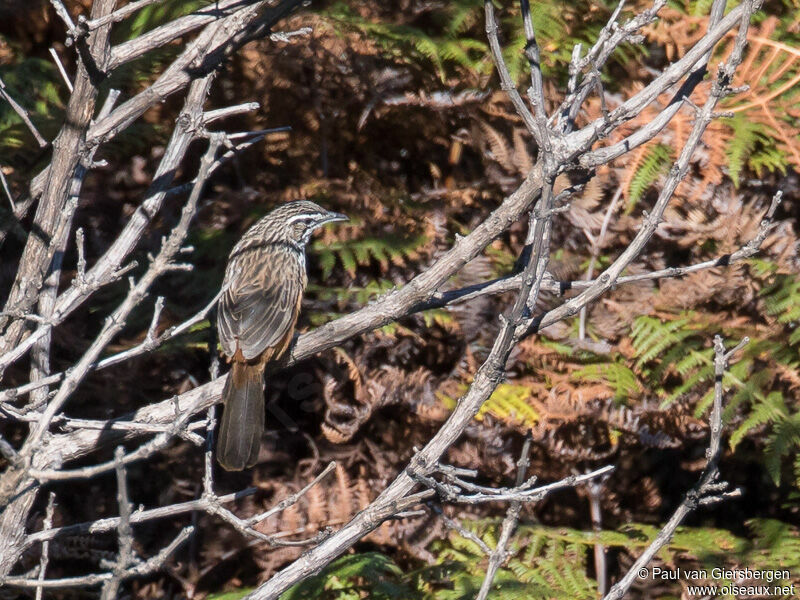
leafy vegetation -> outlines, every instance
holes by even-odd
[[[332,563],[318,575],[299,584],[283,595],[280,600],[303,600],[313,598],[329,600],[355,600],[362,598],[417,600],[465,600],[475,597],[482,583],[486,557],[475,542],[452,532],[446,540],[434,544],[435,561],[433,565],[404,570],[384,555],[373,552],[347,555]],[[492,598],[512,599],[523,598],[547,600],[590,600],[597,597],[597,583],[587,575],[588,560],[594,547],[599,544],[608,551],[637,554],[658,534],[658,527],[643,525],[630,525],[619,529],[587,532],[574,529],[525,525],[520,527],[510,548],[507,566],[498,571],[492,591]],[[753,538],[749,540],[718,529],[681,527],[656,559],[664,570],[673,571],[691,556],[697,560],[698,568],[709,574],[715,568],[744,568],[793,572],[800,563],[800,530],[773,520],[754,520],[747,523]],[[499,522],[495,520],[470,521],[466,527],[491,548],[498,542]],[[722,585],[727,581],[709,577],[692,582]],[[240,595],[212,596],[212,600],[233,600],[246,594],[243,589]],[[777,579],[774,583],[778,585],[789,581]]]

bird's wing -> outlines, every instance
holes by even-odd
[[[299,309],[305,282],[305,273],[299,260],[291,251],[263,247],[243,252],[232,259],[228,266],[224,284],[227,288],[220,300],[218,312],[218,328],[221,345],[226,355],[232,357],[240,350],[244,359],[250,360],[259,356],[267,349],[284,344],[292,333]]]

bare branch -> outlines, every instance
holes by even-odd
[[[188,232],[189,225],[194,215],[201,191],[208,175],[208,170],[222,141],[213,137],[201,162],[197,183],[182,211],[180,220],[162,246],[161,250],[147,271],[131,290],[125,300],[107,320],[103,329],[66,378],[44,412],[40,421],[32,430],[20,454],[30,454],[36,447],[49,426],[52,419],[61,408],[78,384],[85,376],[101,351],[107,344],[122,328],[129,313],[141,302],[152,282],[162,274],[170,269],[174,256],[178,253]]]
[[[460,536],[473,542],[488,556],[493,552],[490,547],[479,537],[474,533],[466,529],[457,521],[447,516],[441,509],[441,508],[430,502],[429,506],[433,512],[437,514],[447,527],[457,532]]]
[[[3,584],[17,587],[30,588],[38,587],[52,589],[93,586],[112,580],[115,576],[112,572],[41,581],[26,579],[25,577],[7,576],[3,579]],[[151,574],[160,570],[171,554],[187,540],[195,529],[190,526],[184,528],[170,543],[155,556],[126,570],[123,579]]]
[[[471,493],[464,493],[469,486],[465,486],[463,481],[459,481],[456,485],[436,481],[432,476],[414,473],[413,478],[435,490],[446,501],[465,504],[478,504],[508,501],[528,503],[540,501],[554,491],[569,488],[588,480],[606,475],[615,469],[611,464],[581,475],[572,475],[556,482],[540,486],[533,486],[536,480],[535,476],[517,487],[509,488],[482,488],[482,491]]]
[[[5,304],[5,311],[17,310],[26,311],[36,302],[38,292],[48,275],[54,255],[54,241],[57,229],[61,228],[67,237],[71,228],[71,218],[65,217],[65,211],[72,200],[71,193],[76,185],[72,178],[81,179],[86,170],[81,163],[87,149],[85,135],[90,125],[98,94],[97,75],[98,64],[102,66],[109,47],[109,27],[104,27],[92,33],[83,52],[79,53],[78,69],[65,116],[65,124],[53,143],[52,167],[44,183],[34,222],[35,234],[29,236],[22,255],[13,286]],[[0,330],[4,330],[0,340],[0,352],[4,352],[16,345],[23,331],[23,323],[0,318]],[[92,6],[92,16],[101,17],[111,11],[115,0],[96,0]],[[59,1],[55,0],[57,12]]]
[[[601,496],[603,489],[603,484],[602,480],[594,480],[587,487],[589,499],[592,527],[595,532],[602,532]],[[605,595],[607,588],[607,571],[605,549],[603,544],[598,543],[594,545],[594,561],[598,590],[601,595]]]
[[[103,584],[101,595],[101,600],[114,600],[118,595],[121,582],[134,557],[133,552],[133,534],[130,522],[131,512],[131,504],[129,498],[125,471],[122,459],[124,455],[124,449],[120,446],[115,450],[114,461],[117,483],[117,498],[120,514],[117,530],[118,534],[118,556],[112,571],[112,577]]]
[[[110,14],[97,19],[87,20],[79,18],[81,29],[87,32],[92,31],[107,24],[119,22],[125,19],[137,11],[148,6],[156,3],[163,2],[163,0],[135,0]]]
[[[477,596],[475,600],[487,600],[497,570],[504,564],[508,557],[507,548],[511,536],[516,528],[522,506],[520,501],[516,500],[511,503],[501,527],[501,532],[495,548],[489,555],[489,560],[487,571]],[[529,456],[532,437],[529,433],[526,437],[520,457],[517,463],[517,471],[516,486],[520,487],[524,483],[529,462]],[[526,1],[523,7],[527,7]]]
[[[498,38],[498,30],[494,12],[494,6],[491,0],[486,0],[484,4],[485,9],[486,31],[493,59],[501,80],[501,87],[508,95],[517,112],[530,132],[536,140],[541,149],[542,143],[537,123],[530,111],[525,104],[516,88],[503,58]]]
[[[174,20],[114,47],[111,51],[108,67],[112,70],[168,43],[206,25],[219,21],[243,8],[257,3],[262,4],[261,0],[221,0],[212,5],[206,6],[191,14]]]
[[[43,542],[42,546],[38,578],[40,582],[45,580],[47,567],[49,563],[49,540]],[[54,514],[55,492],[50,492],[42,529],[46,530],[51,528]],[[43,594],[43,587],[37,587],[35,596],[36,600],[42,600]]]
[[[20,105],[7,93],[5,84],[0,77],[0,95],[12,108],[22,120],[26,126],[33,135],[37,142],[40,148],[44,148],[48,146],[48,142],[43,138],[31,120],[26,110]],[[10,195],[7,188],[7,184],[5,184],[6,189],[6,193]],[[12,207],[15,205],[12,199]],[[5,183],[5,179],[3,176],[3,180]]]
[[[191,142],[202,133],[202,105],[209,91],[213,75],[192,82],[182,113],[177,120],[177,125],[154,177],[154,182],[141,205],[135,211],[123,230],[111,246],[89,271],[81,277],[80,262],[76,282],[59,296],[50,319],[11,350],[0,356],[0,372],[27,352],[30,347],[53,327],[59,324],[98,289],[118,279],[130,265],[120,270],[120,265],[137,244],[152,219],[160,208],[168,192],[190,191],[198,178],[178,189],[169,189],[176,170]],[[235,153],[256,143],[261,137],[257,136],[227,151],[214,161],[209,169],[210,176],[224,161],[232,157]]]
[[[297,38],[306,36],[312,33],[312,27],[303,27],[296,30],[290,31],[280,31],[271,33],[269,37],[272,42],[292,43]]]
[[[147,335],[142,342],[128,349],[109,356],[89,366],[90,371],[102,370],[121,363],[146,353],[152,352],[167,342],[187,332],[197,324],[204,320],[214,307],[224,290],[220,290],[203,308],[188,319],[177,325],[169,327],[157,336],[154,328],[149,331],[153,336]],[[49,385],[63,381],[67,372],[60,372],[30,383],[0,393],[0,403],[15,399],[44,385]],[[157,322],[157,316],[154,311],[153,317]]]
[[[736,67],[741,61],[742,54],[746,41],[746,34],[750,17],[755,9],[752,2],[745,2],[736,8],[723,19],[715,30],[731,27],[728,23],[730,17],[735,11],[740,26],[735,46],[725,66],[721,66],[716,82],[708,99],[704,105],[677,160],[670,171],[669,175],[650,214],[645,214],[641,228],[635,237],[622,253],[604,272],[597,281],[580,294],[554,309],[531,320],[528,326],[530,331],[541,329],[566,317],[576,314],[581,307],[594,300],[611,288],[619,278],[621,273],[642,250],[652,236],[661,221],[664,212],[676,189],[688,170],[691,158],[706,128],[713,118],[714,110],[719,100],[730,93],[728,84]],[[704,47],[701,40],[683,58]],[[518,337],[526,335],[525,326],[521,326],[517,332]],[[662,77],[678,63],[674,63],[658,79]],[[703,39],[709,38],[709,32]]]
[[[621,44],[634,38],[639,30],[656,20],[659,12],[666,4],[666,0],[656,0],[650,8],[638,14],[621,26],[616,23],[624,4],[623,0],[617,6],[606,25],[601,31],[595,43],[583,58],[580,57],[581,48],[579,44],[574,48],[570,67],[570,78],[566,97],[556,113],[558,130],[564,133],[572,131],[579,111],[594,86],[594,75],[602,68],[613,53]],[[578,87],[577,80],[581,71],[591,67],[592,73]]]
[[[60,295],[53,309],[51,322],[33,332],[22,342],[0,357],[0,373],[10,364],[22,356],[40,338],[46,335],[52,327],[60,323],[95,291],[105,285],[117,280],[120,274],[120,266],[136,245],[152,219],[158,211],[166,195],[165,191],[171,182],[175,172],[191,142],[195,139],[199,120],[202,114],[202,105],[209,91],[214,76],[210,75],[192,82],[183,110],[177,120],[177,125],[154,176],[154,183],[148,191],[146,198],[133,214],[125,227],[109,248],[88,273],[84,272],[72,286]]]
[[[203,113],[203,124],[207,125],[217,120],[227,118],[227,117],[251,112],[260,108],[259,102],[250,102],[233,106],[212,110]]]
[[[721,337],[716,335],[714,342],[715,356],[715,379],[714,402],[710,420],[710,439],[706,457],[706,466],[698,482],[686,495],[681,503],[656,537],[629,569],[625,576],[613,586],[603,600],[621,600],[642,571],[662,547],[669,542],[677,528],[686,516],[700,505],[712,503],[736,495],[736,492],[726,492],[727,485],[718,481],[718,464],[721,454],[723,382],[724,371],[727,365],[725,349]],[[743,340],[730,352],[734,352],[748,342]]]
[[[89,522],[48,529],[32,534],[26,539],[26,547],[41,542],[61,536],[67,536],[79,534],[92,534],[103,533],[115,530],[119,525],[120,517],[112,517]],[[199,499],[146,510],[138,509],[131,514],[130,523],[136,524],[164,518],[169,518],[183,514],[204,510],[206,505],[204,499]],[[230,503],[255,494],[258,490],[257,488],[249,488],[237,492],[218,497],[217,502],[224,504]]]
[[[56,51],[53,47],[50,47],[49,52],[54,61],[61,76],[69,92],[71,93],[74,91],[74,87],[65,69],[61,60]]]
[[[9,201],[10,207],[11,205],[12,212],[16,212],[17,208],[13,196],[9,187],[8,182],[1,166],[0,167],[0,184],[2,184],[3,189]]]
[[[68,35],[73,36],[75,32],[75,26],[69,13],[61,0],[49,0],[59,18],[63,21],[66,26]]]
[[[744,3],[737,6],[708,31],[681,59],[672,64],[642,90],[624,102],[606,117],[601,117],[580,130],[568,135],[567,142],[570,148],[578,153],[589,150],[594,141],[606,136],[615,128],[634,117],[661,94],[683,78],[687,73],[694,72],[696,76],[691,78],[693,88],[702,79],[693,68],[728,32],[741,22],[743,16],[749,17],[752,13]],[[621,147],[617,144],[612,147],[603,148],[587,153],[580,157],[580,163],[585,169],[605,164],[621,155]],[[627,152],[655,136],[666,124],[669,120],[655,119],[657,126],[650,124],[640,129],[623,143]],[[690,93],[686,87],[682,87],[683,91],[678,101]]]
[[[524,31],[526,36],[525,54],[530,66],[531,76],[531,85],[528,93],[533,109],[537,132],[534,136],[538,146],[546,153],[552,152],[552,146],[550,142],[550,133],[547,122],[546,105],[541,68],[541,61],[540,50],[536,38],[528,0],[520,0]],[[502,54],[498,59],[502,62]],[[496,62],[499,57],[495,57]]]

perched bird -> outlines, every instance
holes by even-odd
[[[273,210],[249,229],[235,246],[230,254],[223,283],[223,293],[219,302],[217,324],[222,351],[232,366],[223,390],[224,408],[217,447],[217,460],[226,470],[240,470],[253,465],[257,461],[264,424],[264,374],[266,365],[283,354],[291,342],[307,280],[305,257],[305,248],[315,230],[329,222],[348,220],[348,216],[326,210],[311,201],[301,200],[284,204]]]

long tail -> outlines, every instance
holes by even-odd
[[[224,407],[216,452],[217,460],[222,467],[230,471],[236,471],[251,467],[257,462],[261,440],[264,429],[264,366],[234,362],[223,391]]]

